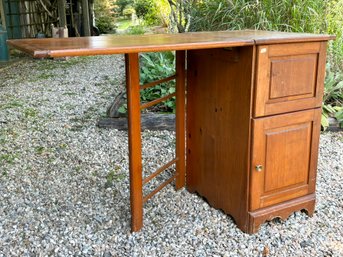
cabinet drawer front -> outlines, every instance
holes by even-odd
[[[289,112],[312,108],[321,106],[325,71],[326,47],[326,42],[316,42],[312,43],[302,43],[271,45],[264,45],[257,47],[257,62],[254,115],[256,117]]]
[[[318,108],[311,110],[292,113],[257,119],[253,120],[253,145],[251,175],[250,210],[254,210],[282,202],[314,192],[315,187],[316,169],[316,165],[320,125],[321,110]]]

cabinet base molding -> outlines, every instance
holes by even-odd
[[[315,204],[315,194],[312,194],[301,197],[276,205],[265,208],[255,211],[249,213],[248,223],[247,229],[240,228],[245,232],[251,234],[257,232],[261,224],[262,224],[266,221],[270,221],[276,218],[280,218],[283,220],[287,219],[291,214],[297,211],[304,210],[307,212],[308,216],[312,217],[314,212]]]

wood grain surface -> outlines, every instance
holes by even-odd
[[[234,48],[230,50],[221,49],[199,50],[189,51],[187,62],[188,66],[187,105],[187,175],[186,179],[187,189],[191,192],[196,192],[207,200],[211,206],[222,210],[226,213],[231,215],[239,227],[246,231],[248,226],[247,222],[248,200],[248,182],[251,111],[251,91],[253,78],[254,46]]]
[[[245,30],[243,31],[200,32],[176,34],[131,35],[112,35],[96,37],[62,38],[29,39],[9,40],[7,41],[10,46],[27,53],[37,58],[94,55],[117,54],[145,52],[198,49],[217,48],[261,44],[316,41],[323,41],[335,38],[329,35],[301,33],[273,32],[263,31]]]
[[[284,202],[298,197],[313,193],[315,189],[315,181],[317,165],[319,133],[320,129],[321,108],[317,108],[308,110],[277,115],[269,117],[258,118],[253,120],[253,147],[252,151],[251,176],[250,210],[254,211],[258,209]],[[260,165],[262,167],[261,171],[256,171],[255,167]]]
[[[258,117],[319,107],[322,105],[325,72],[326,54],[326,42],[308,42],[304,43],[299,43],[264,45],[257,46],[257,60],[256,83],[255,97],[254,116]]]
[[[142,185],[143,187],[142,179],[142,154],[141,131],[140,101],[139,67],[139,58],[137,53],[125,54],[126,72],[126,86],[127,98],[128,120],[129,156],[130,187],[131,222],[131,229],[133,232],[141,229],[143,225],[143,196]]]

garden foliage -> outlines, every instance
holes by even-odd
[[[171,76],[175,74],[175,57],[173,52],[159,52],[157,53],[145,53],[140,55],[140,81],[141,85]],[[170,82],[163,83],[154,87],[145,89],[141,91],[141,100],[144,102],[148,102],[175,92],[175,81],[168,81]],[[164,111],[170,112],[175,110],[175,99],[174,97],[164,102],[158,107]]]
[[[115,19],[114,15],[111,11],[111,5],[109,0],[95,0],[94,4],[95,22],[95,23],[101,34],[103,34],[115,31],[116,26],[115,23]]]
[[[137,17],[141,19],[146,26],[161,25],[165,26],[168,25],[169,7],[167,0],[134,0],[134,6],[136,13]]]

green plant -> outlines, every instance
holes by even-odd
[[[26,118],[33,117],[37,117],[35,116],[39,113],[38,112],[36,109],[32,108],[26,108],[24,111],[24,115]]]
[[[35,149],[34,149],[36,154],[40,154],[38,155],[44,154],[42,153],[46,150],[45,149],[43,146],[37,146],[39,147],[35,147]]]
[[[127,5],[124,9],[122,13],[123,13],[123,17],[124,16],[128,19],[130,19],[135,12],[135,10],[131,5]]]
[[[127,104],[123,104],[120,108],[119,106],[118,112],[124,114],[127,112]]]
[[[340,125],[341,128],[343,128],[343,107],[341,106],[337,106],[335,107],[336,109],[335,117]]]
[[[132,25],[132,21],[130,17],[130,19],[124,18],[118,18],[117,21],[117,29],[120,30],[126,30]]]
[[[295,0],[291,1],[287,0],[262,0],[258,1],[236,0],[226,1],[228,0],[213,0],[195,1],[187,0],[188,4],[193,8],[184,8],[191,17],[191,23],[190,30],[196,31],[203,30],[247,29],[246,28],[254,29],[277,30],[281,31],[316,32],[321,32],[327,23],[322,18],[325,14],[327,1],[319,0]]]
[[[127,176],[123,173],[119,173],[117,172],[121,169],[120,168],[119,166],[116,166],[113,171],[112,169],[106,176],[105,188],[111,187],[115,181],[119,181],[124,179]]]
[[[159,10],[155,0],[135,0],[134,5],[135,10],[138,18],[142,19],[146,25],[158,25],[160,22]]]
[[[95,18],[97,28],[98,28],[101,34],[106,34],[111,32],[115,32],[116,30],[116,26],[112,17],[108,16],[100,16]]]
[[[137,26],[131,26],[127,29],[126,34],[133,35],[140,35],[145,33],[146,31],[144,26],[140,25],[135,25]]]
[[[117,15],[123,15],[123,12],[125,8],[129,5],[132,5],[134,1],[132,0],[116,0],[115,3],[115,10],[117,13]]]
[[[328,58],[333,65],[333,70],[343,70],[343,25],[342,27],[343,21],[343,0],[328,0],[326,20],[327,24],[327,33],[336,35],[336,39],[334,41],[330,41],[329,46]]]
[[[114,14],[111,11],[111,5],[109,0],[96,0],[94,3],[95,22],[101,34],[102,33],[108,33],[116,30]]]
[[[158,80],[171,76],[175,74],[175,56],[173,52],[154,52],[150,53],[145,53],[140,55],[140,84],[142,85]],[[175,92],[175,81],[168,81],[149,88],[140,91],[141,102],[148,102],[165,96],[171,94]],[[155,110],[166,112],[175,112],[175,97],[172,97],[163,102],[159,104]],[[123,104],[118,110],[118,112],[123,113],[127,113],[127,105]]]
[[[328,63],[326,71],[326,76],[324,89],[323,106],[323,110],[322,115],[321,124],[324,130],[329,126],[328,117],[335,117],[339,122],[341,127],[343,127],[343,72],[336,72],[332,71],[331,67]]]
[[[17,154],[13,154],[9,153],[10,154],[5,153],[7,154],[1,154],[0,157],[0,164],[8,163],[9,164],[14,164],[14,163],[18,156]]]
[[[17,100],[13,100],[5,104],[0,104],[0,110],[10,109],[19,107],[23,107],[23,103]]]
[[[173,52],[160,52],[156,53],[146,53],[140,55],[140,82],[142,85],[153,81],[165,78],[171,76],[175,73],[175,67],[174,63],[175,61],[175,57]],[[175,84],[172,80],[141,91],[141,101],[146,102],[171,94],[175,92]],[[175,107],[175,98],[170,98],[164,102],[160,107],[165,109],[166,112],[174,111]]]
[[[343,105],[343,72],[336,72],[332,71],[330,64],[327,64],[326,71],[326,75],[324,91],[323,102],[327,104],[331,104],[339,106]]]

